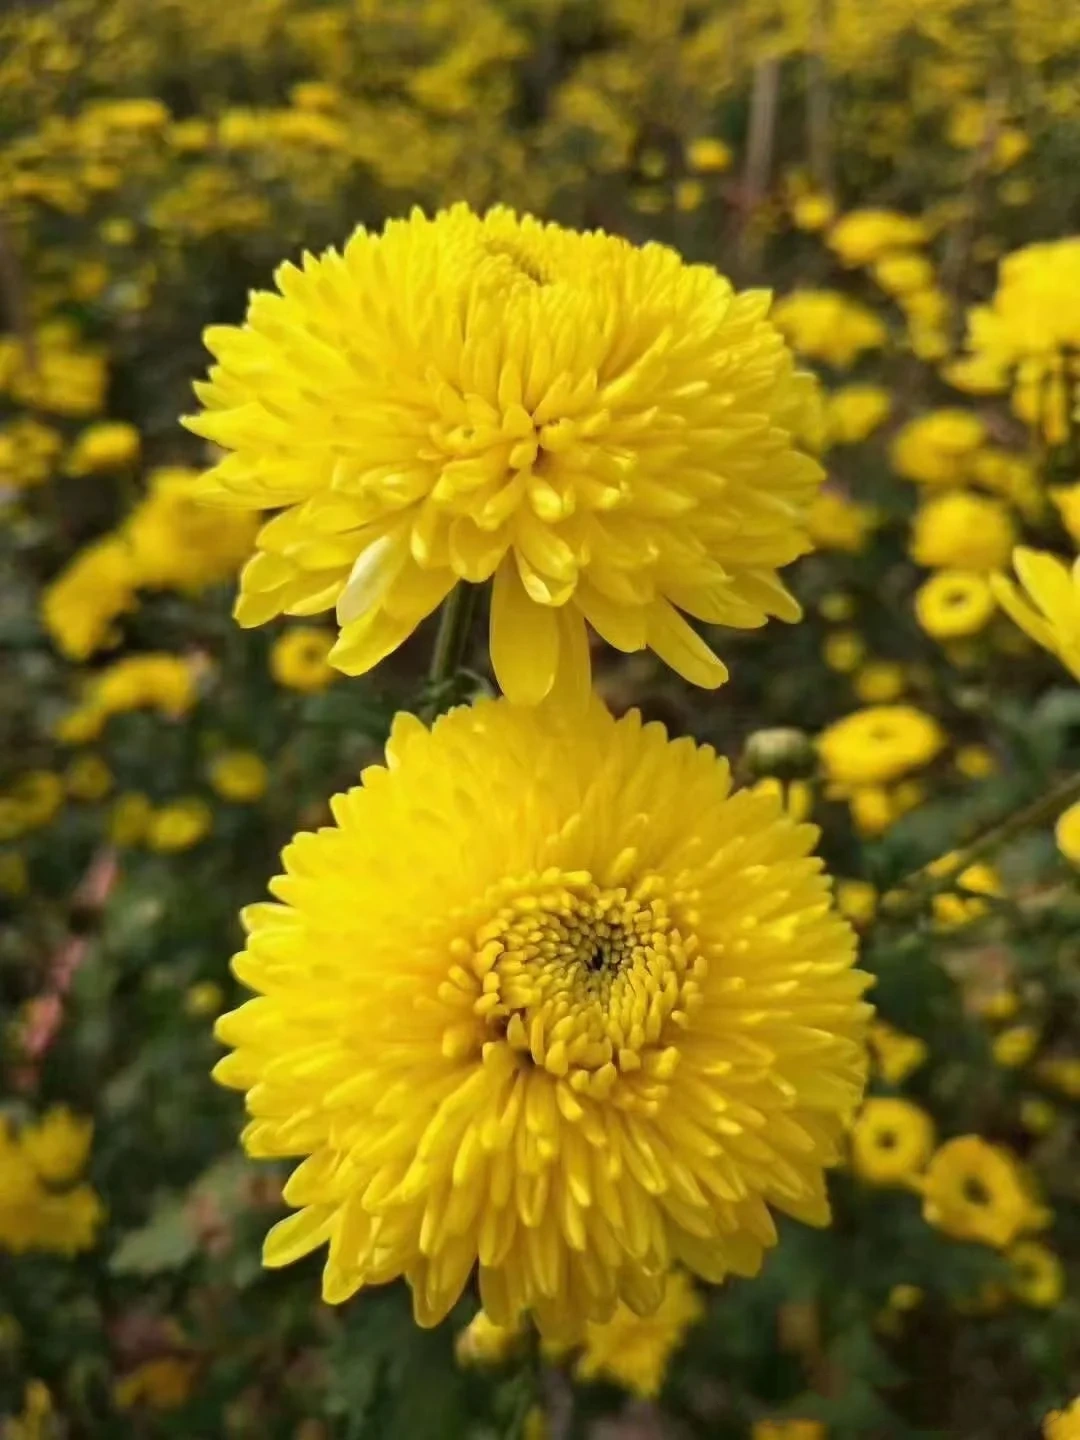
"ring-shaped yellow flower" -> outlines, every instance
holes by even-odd
[[[854,968],[854,932],[832,907],[828,880],[811,852],[818,831],[789,819],[774,795],[731,790],[728,766],[712,752],[631,714],[616,722],[596,703],[576,722],[500,700],[450,712],[429,731],[410,715],[396,720],[385,766],[364,771],[362,786],[333,798],[334,826],[295,838],[270,902],[246,910],[247,947],[233,962],[237,976],[260,995],[217,1022],[218,1037],[236,1049],[217,1066],[218,1079],[249,1094],[245,1146],[252,1156],[306,1156],[284,1189],[296,1213],[270,1232],[264,1259],[281,1266],[328,1242],[322,1294],[331,1303],[405,1274],[421,1325],[442,1320],[475,1270],[485,1312],[501,1327],[531,1310],[545,1335],[575,1340],[588,1322],[608,1321],[621,1301],[641,1315],[656,1310],[673,1264],[717,1283],[728,1273],[754,1274],[776,1237],[770,1206],[820,1225],[828,1221],[823,1168],[834,1163],[864,1083],[867,976]]]
[[[205,479],[203,498],[229,506],[282,511],[264,526],[242,578],[236,618],[253,626],[281,613],[312,615],[335,606],[342,633],[330,661],[347,674],[363,673],[397,647],[459,581],[492,582],[491,654],[499,684],[512,699],[533,704],[552,689],[561,662],[584,690],[589,666],[585,621],[620,651],[650,648],[688,680],[712,688],[727,671],[681,613],[720,626],[751,627],[801,614],[775,573],[810,548],[803,522],[823,472],[792,444],[806,392],[762,291],[736,294],[724,277],[657,244],[638,247],[600,232],[579,234],[498,208],[481,218],[460,204],[429,219],[418,211],[374,234],[359,228],[343,248],[277,270],[278,293],[255,293],[243,327],[212,327],[205,340],[219,361],[198,391],[206,410],[186,424],[231,452]]]
[[[915,613],[921,628],[936,639],[950,639],[978,634],[985,627],[995,612],[995,598],[985,575],[969,571],[946,569],[937,572],[926,580],[915,595]]]

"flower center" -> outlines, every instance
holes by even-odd
[[[602,1098],[620,1075],[643,1070],[648,1077],[664,1081],[673,1073],[679,1054],[672,1044],[674,1033],[685,1029],[700,1001],[706,964],[694,936],[684,934],[675,922],[657,877],[646,877],[633,889],[600,887],[587,872],[553,871],[504,886],[499,909],[475,937],[472,968],[484,991],[474,1007],[492,1038],[507,1044],[524,1060],[567,1080],[576,1091]]]
[[[962,1193],[964,1200],[973,1205],[984,1206],[990,1204],[991,1196],[986,1184],[978,1176],[970,1175],[964,1178],[962,1185]]]

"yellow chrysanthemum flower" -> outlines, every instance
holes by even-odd
[[[116,619],[134,606],[137,578],[130,549],[117,537],[109,536],[84,548],[46,588],[42,596],[42,617],[47,631],[59,650],[70,659],[85,660],[108,642]]]
[[[893,251],[906,250],[926,242],[929,237],[926,225],[922,220],[888,209],[865,208],[848,212],[836,221],[828,235],[828,245],[847,266],[861,266],[871,264]]]
[[[964,491],[949,491],[924,502],[917,511],[912,524],[910,553],[917,563],[928,568],[955,569],[983,573],[995,571],[1006,564],[1016,539],[1016,530],[1009,508],[998,499]]]
[[[1052,653],[1080,681],[1080,556],[1071,567],[1052,554],[1018,546],[1013,552],[1013,565],[1025,594],[1008,578],[1002,575],[994,575],[991,581],[996,599],[1018,626],[1040,645]]]
[[[585,620],[619,650],[652,649],[690,681],[709,687],[722,683],[727,671],[680,612],[714,624],[745,627],[800,614],[775,572],[809,548],[803,521],[822,472],[790,439],[806,397],[762,291],[736,295],[724,277],[657,244],[639,248],[599,232],[581,235],[498,208],[481,218],[460,204],[430,220],[418,212],[375,235],[359,228],[344,248],[276,271],[280,294],[255,294],[244,327],[214,327],[205,338],[219,362],[198,392],[206,408],[188,426],[231,452],[204,481],[203,497],[230,507],[283,509],[259,532],[258,551],[243,572],[237,619],[253,626],[281,613],[311,615],[335,606],[342,632],[331,661],[347,674],[363,673],[398,646],[456,585],[493,579],[490,651],[498,682],[511,698],[535,703],[552,689],[559,668],[580,685],[589,672]]]
[[[65,460],[64,468],[68,475],[81,477],[122,468],[134,464],[139,458],[141,443],[139,432],[135,426],[122,421],[100,421],[91,425],[78,436]]]
[[[1063,811],[1055,823],[1055,838],[1057,846],[1062,855],[1074,865],[1080,865],[1080,800]]]
[[[1060,1301],[1065,1289],[1064,1269],[1058,1256],[1046,1246],[1037,1241],[1027,1240],[1017,1243],[1008,1253],[1006,1258],[1012,1270],[1011,1287],[1012,1293],[1025,1304],[1037,1308],[1053,1309]]]
[[[1080,1398],[1076,1398],[1064,1411],[1055,1411],[1048,1414],[1043,1423],[1043,1440],[1080,1440]]]
[[[294,626],[281,635],[275,642],[270,654],[270,671],[277,684],[304,693],[316,693],[326,688],[334,678],[335,672],[328,659],[334,644],[334,635],[325,628],[313,626]]]
[[[1000,1249],[1010,1245],[1023,1232],[1042,1228],[1047,1214],[1037,1203],[1028,1180],[1010,1151],[972,1134],[947,1141],[935,1152],[919,1185],[923,1198],[923,1216],[929,1223],[955,1239],[977,1241]]]
[[[826,405],[826,420],[829,439],[831,444],[857,444],[864,440],[888,419],[892,406],[892,398],[889,392],[881,386],[862,383],[844,386],[828,395]]]
[[[986,426],[979,416],[970,411],[957,408],[944,408],[922,414],[907,422],[894,437],[890,451],[892,465],[897,474],[907,479],[930,485],[960,486],[970,478],[975,456],[986,440]]]
[[[925,1062],[929,1052],[926,1043],[920,1038],[906,1034],[877,1018],[871,1025],[867,1035],[877,1071],[888,1085],[899,1085]]]
[[[871,508],[855,502],[838,490],[828,489],[819,493],[810,506],[807,518],[807,530],[816,548],[857,553],[864,549],[877,521],[876,512]]]
[[[818,736],[818,750],[828,779],[840,792],[856,787],[888,784],[909,772],[929,764],[946,745],[946,736],[937,720],[913,706],[900,704],[866,707],[837,720]]]
[[[1029,1025],[1010,1026],[995,1037],[992,1047],[992,1052],[995,1063],[1004,1068],[1018,1068],[1026,1064],[1034,1055],[1040,1039],[1040,1033],[1036,1027]]]
[[[575,1374],[582,1380],[604,1379],[615,1383],[643,1398],[652,1398],[660,1393],[670,1358],[680,1346],[687,1330],[704,1315],[704,1304],[689,1280],[683,1273],[676,1273],[668,1280],[661,1303],[651,1315],[641,1316],[622,1303],[609,1321],[588,1325],[582,1349],[575,1366]]]
[[[709,1280],[756,1272],[775,1235],[770,1205],[821,1225],[829,1219],[822,1167],[833,1164],[864,1083],[867,976],[854,969],[854,933],[829,904],[829,886],[810,850],[817,832],[784,816],[774,795],[731,791],[728,766],[712,752],[629,715],[615,722],[597,702],[578,718],[497,701],[451,711],[428,730],[411,715],[396,719],[385,766],[365,770],[362,786],[332,800],[336,825],[295,839],[272,889],[277,901],[245,911],[249,940],[233,969],[260,996],[217,1022],[218,1037],[236,1049],[215,1070],[221,1082],[250,1092],[245,1145],[252,1156],[307,1155],[284,1189],[297,1212],[269,1234],[265,1262],[281,1266],[329,1242],[322,1294],[330,1303],[405,1274],[420,1324],[439,1322],[476,1268],[484,1310],[501,1327],[531,1309],[543,1334],[576,1341],[588,1322],[607,1322],[620,1302],[645,1315],[661,1304],[666,1274],[676,1264]]]
[[[224,799],[236,803],[251,803],[262,797],[269,783],[269,772],[265,761],[255,752],[240,750],[229,750],[215,756],[209,767],[209,779],[212,789]]]
[[[996,602],[988,579],[982,574],[962,570],[948,569],[937,572],[924,582],[915,595],[914,607],[918,623],[927,634],[937,639],[954,639],[979,633],[989,622],[995,612]]]
[[[150,848],[161,853],[173,853],[186,850],[199,843],[212,830],[213,816],[209,807],[201,798],[189,797],[173,801],[152,812],[148,819],[146,829],[146,842]]]
[[[935,1130],[931,1117],[917,1105],[899,1098],[876,1097],[867,1100],[854,1125],[851,1136],[852,1168],[861,1179],[875,1185],[903,1185],[924,1167],[934,1147]]]
[[[882,320],[868,307],[838,291],[805,289],[795,291],[777,301],[772,312],[772,320],[799,354],[823,361],[838,369],[848,369],[864,351],[879,348],[887,342],[888,332]]]

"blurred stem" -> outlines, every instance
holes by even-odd
[[[748,269],[755,268],[760,258],[761,238],[759,224],[759,215],[770,176],[774,146],[780,74],[779,62],[775,57],[758,61],[754,69],[742,197],[743,213],[739,246],[742,265]]]
[[[472,626],[472,621],[478,587],[460,580],[443,603],[428,676],[429,704],[433,715],[438,712],[442,695],[461,667],[464,659]]]
[[[1040,825],[1055,817],[1073,803],[1080,800],[1080,772],[1070,776],[1033,801],[986,828],[965,846],[954,852],[954,861],[947,875],[932,875],[927,865],[904,876],[898,883],[896,890],[915,888],[924,893],[933,894],[950,887],[961,872],[976,861],[986,858],[1027,830]]]
[[[828,32],[824,0],[814,0],[811,19],[811,45],[806,57],[807,117],[809,163],[812,180],[819,191],[831,196],[834,190],[830,116],[831,108],[829,80],[826,56]]]

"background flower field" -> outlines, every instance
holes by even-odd
[[[1040,0],[409,0],[62,0],[5,7],[0,26],[0,1428],[3,1440],[90,1436],[677,1440],[695,1435],[744,1440],[1069,1440],[1080,1433],[1080,1250],[1080,582],[1065,571],[1080,547],[1080,209],[1072,178],[1080,148],[1080,12]],[[593,638],[593,682],[616,716],[633,708],[729,758],[735,776],[821,828],[819,848],[874,982],[869,1092],[829,1183],[831,1226],[786,1220],[760,1274],[710,1287],[679,1275],[653,1318],[620,1313],[560,1349],[491,1324],[470,1287],[441,1326],[419,1329],[400,1281],[326,1306],[311,1256],[284,1270],[262,1268],[263,1236],[283,1214],[284,1165],[242,1155],[243,1103],[209,1076],[223,1052],[213,1021],[244,998],[228,960],[244,944],[238,912],[262,899],[291,835],[329,823],[328,799],[380,761],[395,711],[435,712],[494,692],[481,596],[455,665],[430,667],[434,616],[370,673],[349,679],[331,665],[332,610],[241,628],[230,614],[259,517],[206,505],[202,476],[225,452],[181,424],[208,364],[204,330],[241,323],[251,290],[271,288],[276,268],[420,207],[429,214],[461,201],[663,245],[774,298],[770,313],[800,367],[786,428],[828,474],[806,517],[813,548],[782,573],[802,609],[757,629],[698,626],[731,671],[720,689],[695,689],[643,648],[622,655]]]

